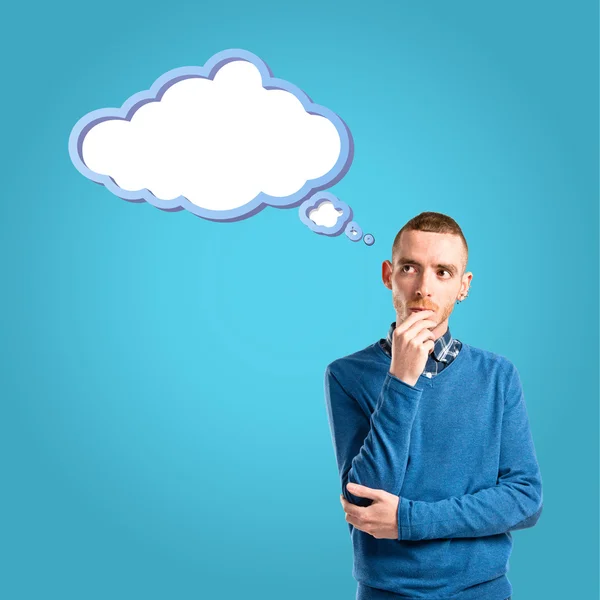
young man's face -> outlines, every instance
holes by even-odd
[[[428,308],[434,311],[429,318],[437,323],[433,331],[436,339],[445,333],[448,326],[447,321],[454,308],[456,301],[466,295],[473,274],[469,272],[463,274],[467,255],[459,235],[408,230],[402,233],[399,246],[394,255],[394,266],[388,259],[382,263],[382,278],[384,283],[392,292],[394,309],[397,315],[396,324],[400,325],[411,313],[411,308]]]

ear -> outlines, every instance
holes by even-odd
[[[382,279],[383,283],[388,289],[392,290],[391,277],[392,277],[393,267],[390,261],[386,259],[382,264]]]
[[[459,298],[463,298],[467,295],[473,276],[472,272],[467,272],[463,275],[462,280],[461,287],[460,291]]]

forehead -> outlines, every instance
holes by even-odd
[[[464,247],[461,238],[455,234],[427,232],[410,230],[402,232],[397,249],[396,257],[406,257],[427,262],[446,261],[460,261],[464,255]]]

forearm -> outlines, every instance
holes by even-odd
[[[389,373],[385,380],[375,409],[370,420],[370,429],[358,454],[352,458],[351,466],[343,478],[343,495],[348,501],[360,506],[369,506],[373,501],[353,495],[348,491],[346,486],[350,482],[366,486],[373,489],[382,489],[396,495],[400,492],[404,479],[408,460],[411,432],[422,390],[409,385]]]
[[[532,476],[520,482],[501,483],[493,487],[481,490],[476,493],[444,499],[436,502],[425,502],[401,497],[398,508],[399,540],[419,540],[464,537],[482,537],[534,526],[543,510],[543,497],[539,469]]]

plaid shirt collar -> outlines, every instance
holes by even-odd
[[[432,355],[437,362],[450,363],[455,356],[453,352],[456,340],[452,337],[449,326],[448,325],[447,331],[442,336],[435,340]],[[389,327],[386,339],[382,341],[382,346],[385,352],[391,357],[391,351],[392,337],[397,323],[394,320]]]

